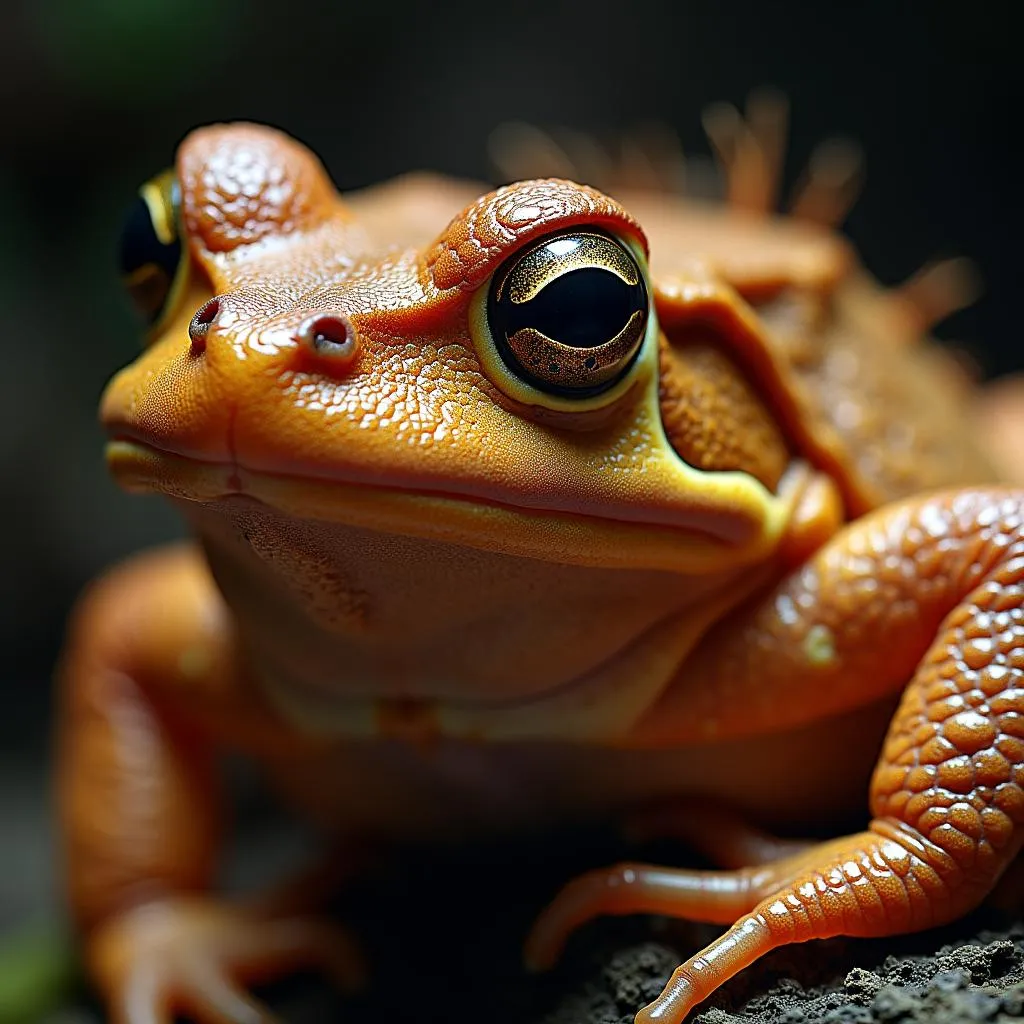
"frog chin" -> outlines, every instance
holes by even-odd
[[[205,502],[185,501],[178,503],[204,548],[213,577],[230,608],[247,664],[267,699],[303,731],[348,736],[408,735],[508,739],[615,739],[651,706],[708,625],[761,584],[772,565],[699,574],[545,561],[461,544],[314,519],[298,519],[250,498],[238,496]]]
[[[634,724],[654,705],[708,625],[736,599],[731,595],[666,617],[632,643],[595,668],[543,692],[501,700],[442,698],[426,696],[350,697],[344,691],[307,687],[299,680],[270,672],[257,672],[257,683],[268,703],[298,731],[321,738],[384,739],[426,744],[442,739],[495,742],[629,743],[629,734]]]

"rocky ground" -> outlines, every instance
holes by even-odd
[[[374,968],[374,983],[361,998],[343,1003],[315,978],[297,979],[264,993],[284,1019],[299,1024],[382,1021],[454,1024],[629,1024],[637,1007],[655,996],[677,962],[714,934],[714,929],[658,919],[628,918],[596,922],[575,937],[558,971],[538,979],[521,973],[518,948],[524,930],[549,893],[578,867],[617,855],[613,843],[572,838],[550,843],[436,856],[411,855],[383,867],[341,902],[340,911],[361,936]],[[869,1024],[873,1022],[952,1024],[1024,1020],[1024,921],[987,909],[952,927],[919,935],[878,941],[836,940],[781,949],[719,991],[692,1020],[701,1024]],[[47,1024],[96,1024],[102,1017],[80,997],[46,1018]]]
[[[719,992],[694,1018],[694,1024],[819,1024],[872,1024],[878,1022],[949,1024],[1018,1020],[1024,1016],[1024,925],[975,920],[962,928],[910,941],[859,943],[836,941],[781,951]],[[679,947],[674,943],[648,942],[612,949],[593,958],[590,976],[581,979],[576,991],[562,999],[558,1010],[543,1019],[546,1024],[629,1024],[633,1005],[654,995],[676,962]]]

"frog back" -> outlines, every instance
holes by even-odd
[[[663,412],[672,442],[675,410],[665,396],[682,391],[717,394],[717,416],[704,416],[703,431],[720,431],[717,441],[676,445],[685,459],[708,459],[699,452],[745,431],[748,462],[701,468],[747,468],[771,487],[784,468],[783,446],[788,457],[803,458],[834,478],[851,517],[888,502],[928,489],[994,481],[995,474],[969,428],[976,387],[958,358],[923,332],[921,319],[901,292],[885,290],[862,268],[851,246],[839,234],[814,224],[783,217],[767,217],[651,195],[622,198],[650,235],[655,295],[663,331]],[[772,471],[757,463],[767,447],[759,442],[748,412],[722,408],[721,393],[732,373],[761,401],[775,431]],[[712,349],[720,353],[714,375],[698,370]]]

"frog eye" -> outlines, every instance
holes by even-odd
[[[570,399],[590,398],[609,390],[625,376],[636,359],[645,336],[649,312],[648,291],[636,258],[623,241],[590,229],[565,231],[546,237],[510,258],[495,274],[488,293],[486,315],[491,338],[505,368],[521,382],[543,393]]]
[[[155,330],[173,310],[182,293],[188,274],[188,253],[183,245],[180,224],[180,192],[176,176],[172,171],[166,171],[142,186],[125,220],[120,243],[120,266],[122,279],[130,297],[150,328]]]

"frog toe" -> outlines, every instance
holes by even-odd
[[[249,993],[225,971],[212,963],[205,963],[191,974],[183,988],[179,1001],[192,1018],[200,1024],[279,1024],[279,1018],[267,1007]]]
[[[715,923],[730,923],[757,904],[761,890],[773,875],[772,868],[750,868],[727,872],[677,869],[628,862],[588,872],[567,884],[538,918],[525,944],[524,959],[529,970],[542,971],[554,967],[570,934],[590,920],[604,915],[659,914]]]
[[[340,926],[312,917],[264,917],[209,901],[180,899],[136,908],[103,924],[92,937],[89,948],[91,963],[114,1024],[171,1024],[178,1010],[198,1024],[275,1024],[276,1015],[248,992],[248,986],[269,982],[306,969],[320,970],[347,993],[361,985],[365,974],[360,954],[352,940]]]

